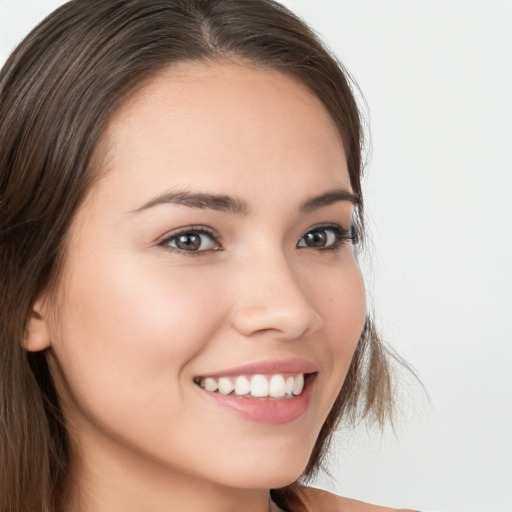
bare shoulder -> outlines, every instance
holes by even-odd
[[[299,496],[302,503],[298,504],[296,512],[418,512],[408,509],[394,509],[370,504],[348,498],[342,497],[323,490],[310,487],[302,487],[299,491]]]

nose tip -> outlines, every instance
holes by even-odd
[[[297,339],[309,333],[317,331],[322,326],[322,318],[301,287],[298,279],[294,277],[289,269],[276,269],[272,270],[254,272],[249,280],[241,287],[242,291],[232,314],[232,323],[236,330],[245,336],[249,336],[267,331],[272,331],[273,335],[282,339]]]
[[[320,317],[316,312],[310,315],[301,315],[291,312],[288,306],[285,311],[284,308],[273,309],[264,306],[258,307],[249,307],[245,306],[237,310],[233,324],[238,331],[245,336],[250,336],[255,333],[260,333],[266,331],[273,331],[279,334],[280,337],[288,339],[297,339],[303,336],[308,332],[315,332],[320,322]]]

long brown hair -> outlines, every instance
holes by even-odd
[[[361,189],[363,130],[349,75],[304,23],[284,7],[269,0],[73,0],[58,9],[29,34],[9,58],[0,75],[0,510],[7,512],[36,511],[57,512],[69,469],[69,455],[66,429],[44,353],[26,353],[22,347],[28,313],[37,294],[55,286],[64,259],[65,236],[72,217],[96,173],[94,155],[106,123],[127,96],[166,67],[181,61],[233,61],[281,71],[303,83],[321,100],[335,122],[344,144],[352,189],[361,200],[356,212],[359,224],[364,228]],[[391,388],[388,358],[369,317],[342,389],[322,429],[302,481],[318,472],[333,433],[341,420],[352,421],[361,416],[382,422],[391,412]],[[275,501],[287,511],[297,483],[271,492]]]

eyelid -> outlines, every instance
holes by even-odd
[[[156,245],[172,252],[176,252],[188,256],[195,256],[214,250],[222,250],[221,242],[222,238],[220,234],[215,230],[207,226],[201,225],[191,225],[177,228],[167,233],[157,241]],[[170,241],[177,238],[182,235],[191,233],[198,234],[205,234],[210,236],[215,243],[219,246],[217,249],[213,249],[198,251],[187,251],[168,245]]]
[[[359,237],[357,227],[352,223],[348,229],[338,224],[329,223],[325,224],[320,224],[313,226],[306,231],[304,233],[297,243],[297,247],[309,248],[318,251],[337,250],[343,243],[350,242],[353,246],[359,242]],[[303,240],[304,236],[313,231],[317,231],[318,230],[330,230],[334,232],[336,239],[334,243],[324,248],[319,248],[309,247],[306,245],[298,245],[301,240]]]
[[[198,256],[213,251],[223,250],[221,242],[223,237],[215,230],[207,226],[201,225],[191,225],[174,229],[166,234],[157,241],[156,245],[161,247],[166,250],[188,256]],[[300,238],[297,242],[296,247],[301,248],[309,248],[318,251],[336,250],[342,245],[348,242],[353,245],[359,243],[359,237],[356,226],[352,223],[348,229],[338,224],[330,223],[325,223],[311,226]],[[194,250],[189,251],[171,246],[170,242],[182,235],[191,234],[204,234],[210,236],[213,242],[218,246],[214,249]],[[316,230],[330,230],[334,232],[336,239],[332,244],[324,248],[320,247],[316,248],[305,245],[299,245],[300,241],[309,233]]]

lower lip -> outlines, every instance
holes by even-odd
[[[312,374],[307,377],[303,390],[301,394],[292,398],[285,399],[248,398],[229,395],[223,395],[217,392],[210,392],[198,386],[195,387],[202,393],[204,397],[229,410],[236,415],[253,422],[271,424],[283,424],[291,422],[297,419],[305,413],[311,400],[313,387],[316,374]]]

